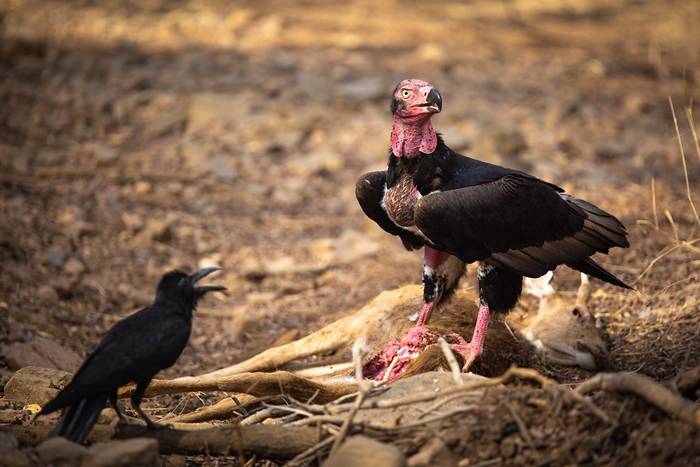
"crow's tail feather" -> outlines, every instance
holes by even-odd
[[[590,258],[586,258],[585,260],[579,262],[568,264],[567,265],[579,271],[614,285],[628,289],[632,289],[632,287],[628,285]]]
[[[97,395],[83,399],[72,405],[65,408],[61,418],[50,434],[53,436],[60,436],[77,443],[82,443],[86,438],[90,431],[97,421],[101,411],[105,406],[108,399],[108,395]]]

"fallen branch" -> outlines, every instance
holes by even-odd
[[[679,375],[676,382],[676,385],[679,391],[683,392],[692,390],[700,385],[700,366],[696,366],[686,370]]]
[[[581,383],[576,389],[577,394],[584,395],[596,390],[603,390],[609,392],[626,392],[635,394],[669,414],[696,426],[700,426],[700,406],[682,397],[659,383],[644,375],[633,373],[601,373]]]
[[[319,403],[326,403],[357,390],[357,385],[341,380],[316,381],[298,376],[286,371],[279,371],[268,373],[246,373],[220,378],[199,377],[181,378],[174,380],[153,380],[146,392],[147,397],[166,394],[200,391],[217,391],[243,393],[258,397],[287,394],[297,399],[306,400],[314,396]],[[119,393],[120,397],[127,397],[133,392],[134,386],[130,385],[121,389]]]
[[[222,420],[229,419],[236,415],[243,409],[260,401],[257,397],[246,394],[237,394],[238,403],[231,396],[223,399],[210,406],[205,406],[191,412],[168,418],[164,417],[161,421],[170,423],[174,422],[189,423],[204,422],[214,420]]]
[[[148,437],[158,439],[161,453],[172,454],[186,454],[191,455],[202,454],[233,455],[241,451],[247,454],[253,454],[262,458],[290,459],[313,446],[319,442],[319,435],[316,429],[309,427],[289,427],[277,425],[240,426],[236,425],[228,427],[217,427],[204,430],[187,431],[183,430],[161,429],[151,430],[146,428],[127,426],[118,430],[116,434],[116,438]]]
[[[237,425],[214,427],[203,429],[199,426],[195,426],[196,430],[164,428],[152,430],[146,427],[131,425],[119,425],[115,433],[113,427],[105,425],[97,425],[88,438],[90,442],[103,441],[113,437],[121,439],[139,437],[154,438],[158,440],[161,453],[191,455],[207,454],[224,455],[236,455],[239,451],[263,458],[290,459],[317,444],[320,438],[316,429],[311,427],[292,427],[276,425],[261,425],[241,427]],[[22,444],[37,445],[47,438],[52,427],[45,425],[37,426],[10,426],[6,428],[12,432]]]
[[[470,384],[457,385],[439,392],[429,391],[425,391],[421,393],[395,399],[375,401],[370,401],[361,408],[365,409],[392,408],[415,403],[429,401],[463,392],[466,393],[483,387],[492,386],[503,384],[514,378],[519,378],[535,380],[545,387],[554,385],[555,383],[543,376],[535,370],[525,368],[511,367],[499,377],[491,378],[484,378],[484,380],[476,383]],[[334,407],[336,410],[340,407]]]

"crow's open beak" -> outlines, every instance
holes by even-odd
[[[189,276],[190,281],[193,286],[200,280],[212,273],[221,269],[213,266],[208,268],[204,268]],[[202,286],[197,286],[193,288],[198,292],[203,293],[211,291],[221,291],[226,290],[226,286],[216,285],[206,285]]]

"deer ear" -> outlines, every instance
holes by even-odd
[[[524,283],[524,292],[542,299],[555,293],[555,289],[550,285],[553,278],[553,272],[549,270],[546,274],[538,278],[525,278]]]
[[[589,279],[587,275],[581,272],[581,280],[580,285],[577,292],[576,302],[576,306],[583,309],[587,309],[587,305],[590,297],[591,291],[591,287]]]

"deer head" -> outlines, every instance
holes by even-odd
[[[566,365],[576,365],[589,370],[600,370],[607,365],[608,351],[594,318],[587,305],[590,294],[590,283],[586,274],[581,274],[581,282],[575,298],[559,293],[551,286],[552,271],[540,279],[525,279],[525,291],[539,298],[541,302],[535,315],[531,313],[522,318],[520,326],[514,326],[548,361]]]

